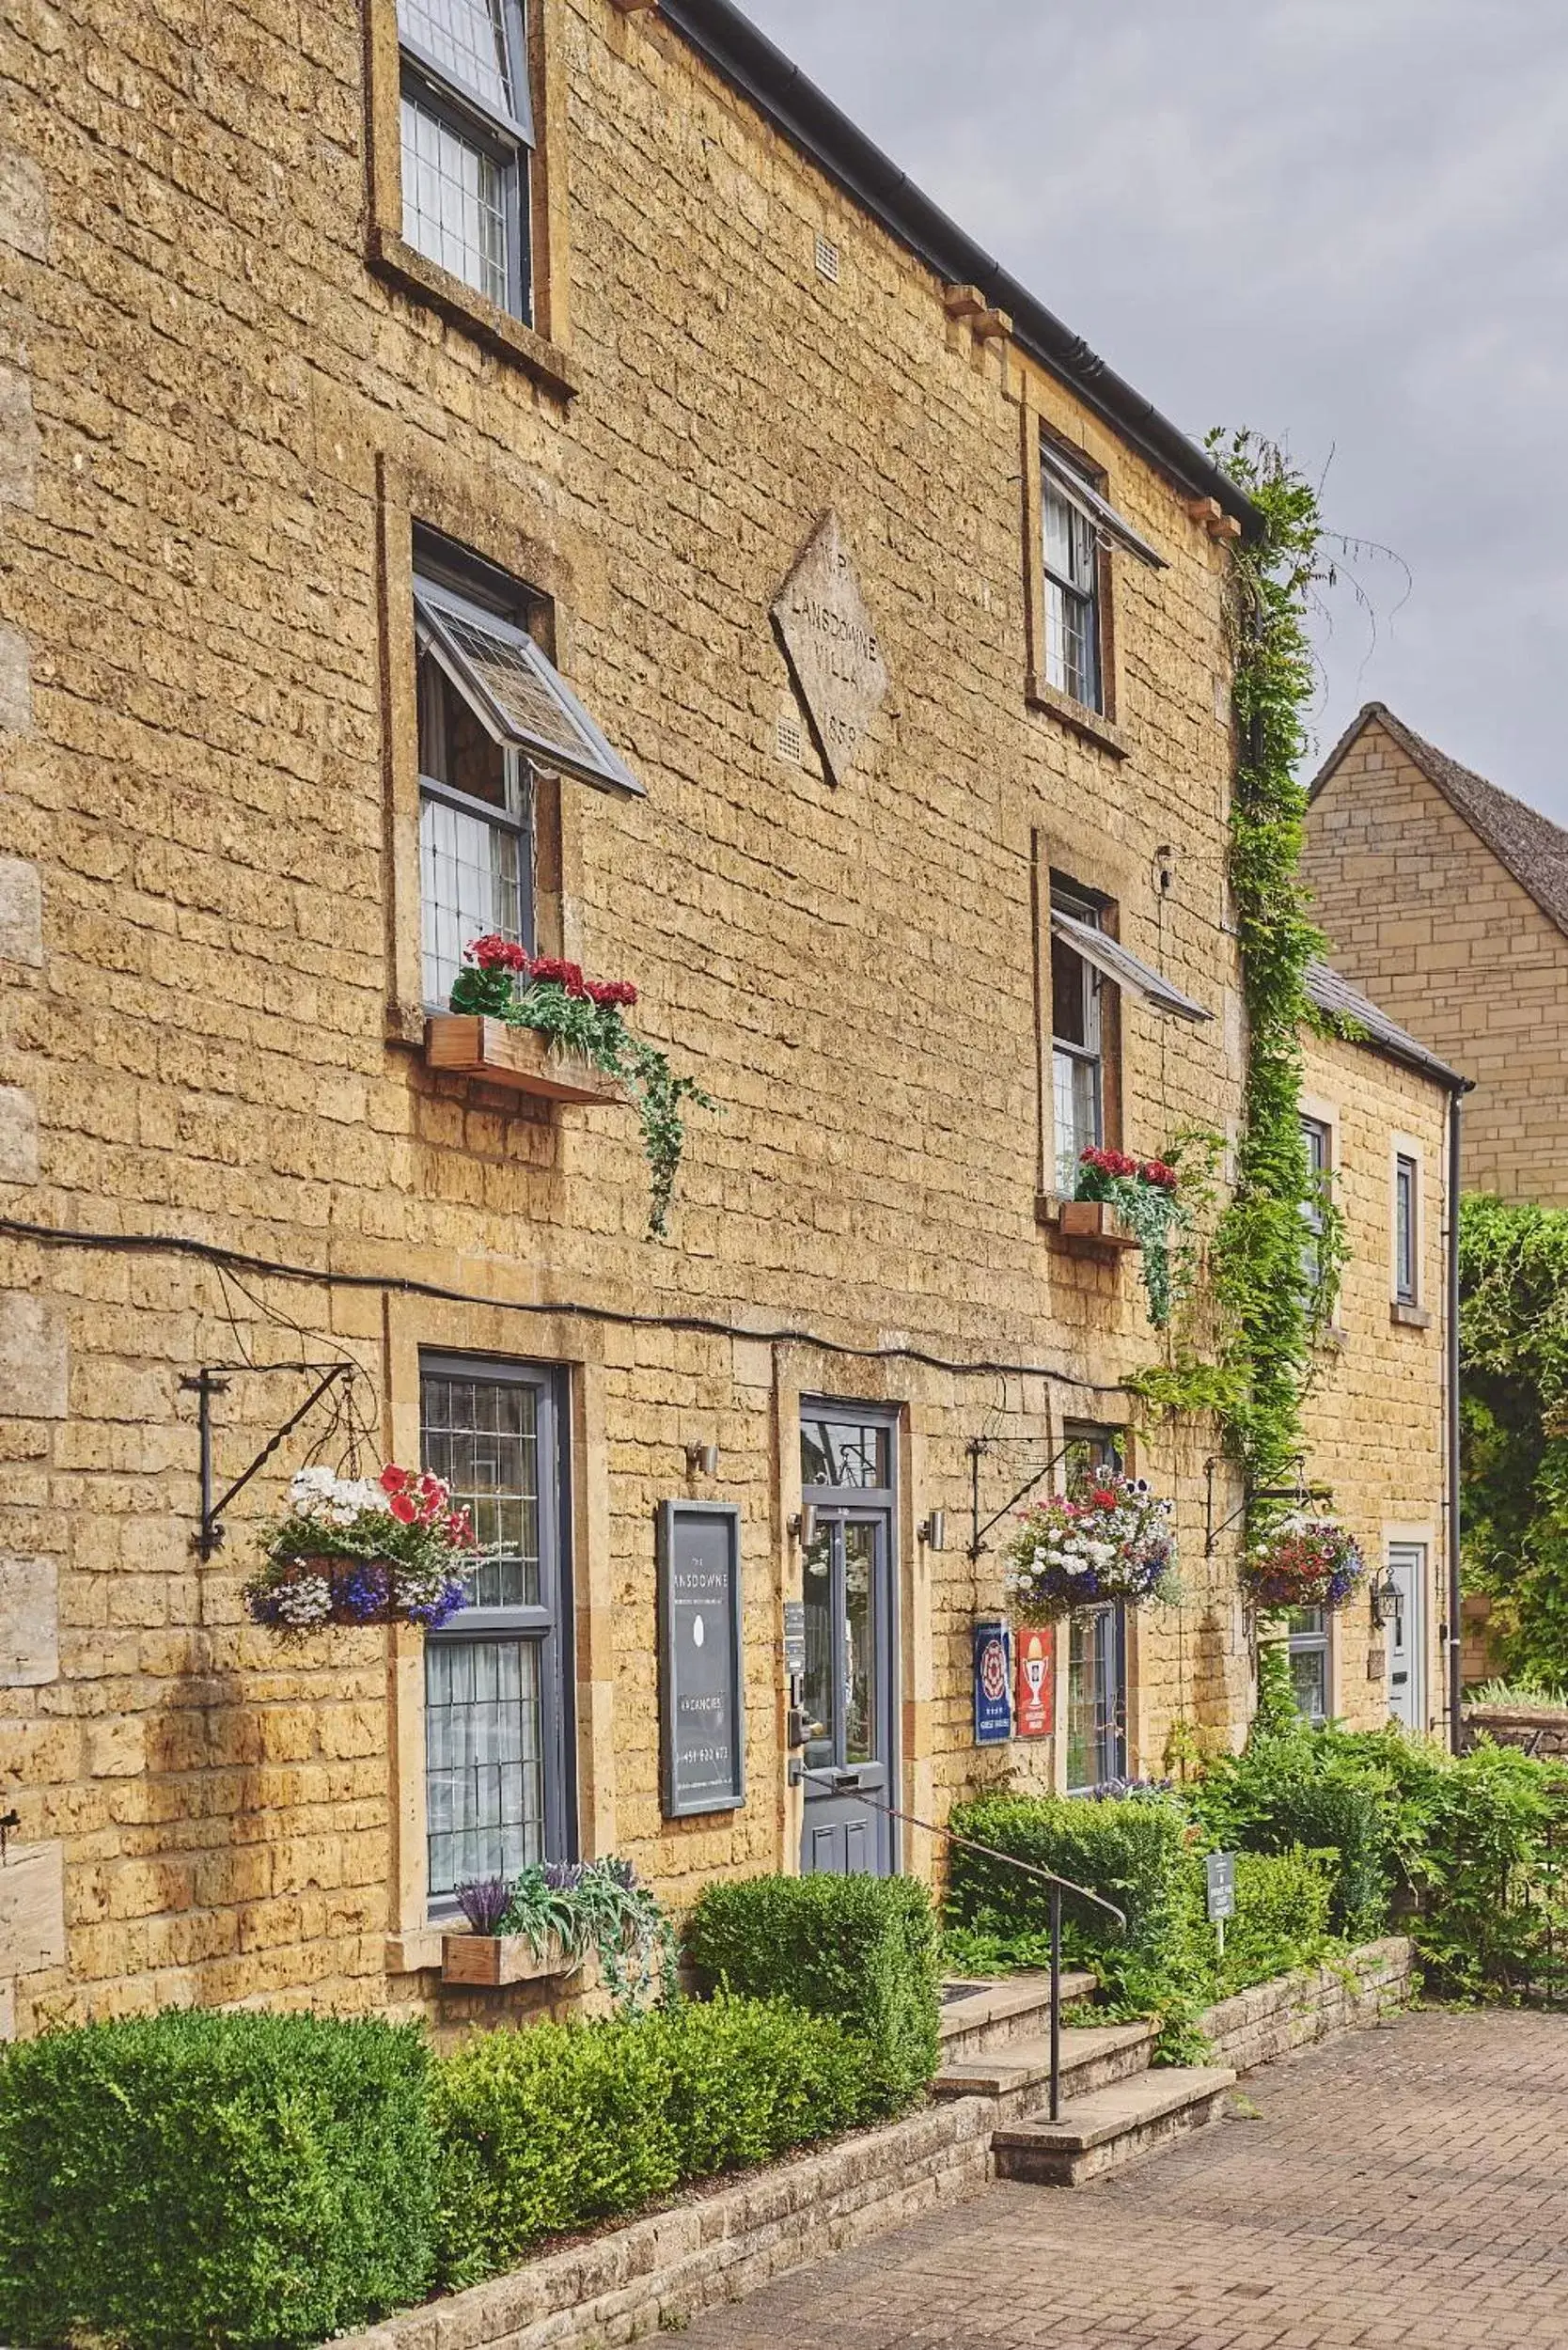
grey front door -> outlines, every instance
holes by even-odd
[[[808,1735],[802,1759],[806,1766],[802,1871],[886,1874],[892,1867],[891,1822],[878,1805],[892,1801],[892,1637],[890,1576],[891,1518],[888,1511],[818,1509],[816,1533],[805,1558],[806,1672],[803,1692]]]

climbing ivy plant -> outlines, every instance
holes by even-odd
[[[1550,1688],[1568,1682],[1568,1212],[1482,1196],[1462,1201],[1460,1226],[1464,1569],[1466,1587],[1492,1597],[1491,1631],[1509,1677]]]

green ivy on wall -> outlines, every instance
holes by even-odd
[[[1462,1200],[1460,1231],[1464,1568],[1466,1588],[1492,1596],[1491,1632],[1509,1678],[1549,1688],[1568,1684],[1568,1212],[1482,1196]]]

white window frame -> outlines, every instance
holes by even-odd
[[[1294,1662],[1298,1655],[1321,1656],[1323,1660],[1324,1712],[1321,1717],[1302,1713],[1302,1718],[1309,1721],[1333,1719],[1336,1713],[1334,1614],[1326,1609],[1301,1609],[1290,1611],[1292,1615],[1315,1615],[1322,1620],[1314,1628],[1298,1627],[1293,1622],[1288,1632],[1288,1655],[1292,1669],[1293,1698],[1294,1689]]]
[[[1043,663],[1046,684],[1093,713],[1105,714],[1103,621],[1103,540],[1100,526],[1085,500],[1074,496],[1057,470],[1043,470],[1041,488],[1041,558],[1043,581]],[[1071,575],[1056,567],[1051,560],[1049,525],[1053,504],[1066,518],[1070,550],[1076,531],[1088,549],[1088,584]],[[1089,673],[1075,682],[1070,675],[1065,651],[1068,617],[1074,612],[1081,625]]]
[[[503,293],[495,306],[529,325],[533,317],[531,170],[535,138],[530,86],[528,37],[523,0],[498,0],[513,105],[509,109],[467,81],[449,60],[441,58],[410,24],[411,9],[399,7],[400,103],[417,106],[471,151],[486,159],[500,173],[506,249]],[[407,143],[399,133],[403,190],[403,231],[406,241],[442,269],[449,265],[419,240],[409,198]],[[449,272],[482,299],[496,301],[495,294],[461,273]]]
[[[1074,958],[1082,972],[1084,1043],[1059,1037],[1055,967],[1056,958],[1052,953],[1052,1162],[1058,1195],[1071,1198],[1075,1189],[1077,1161],[1084,1147],[1103,1146],[1105,1134],[1105,990],[1112,984],[1069,940],[1051,932],[1052,945]],[[1058,1109],[1060,1065],[1065,1062],[1092,1071],[1094,1131],[1088,1145],[1075,1134],[1071,1167],[1067,1162]],[[1069,890],[1052,885],[1050,907],[1092,929],[1101,927],[1101,910],[1094,902]]]

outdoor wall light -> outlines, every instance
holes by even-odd
[[[716,1476],[719,1460],[719,1449],[715,1443],[686,1444],[684,1450],[688,1474],[694,1476],[699,1473],[709,1478]]]
[[[1399,1614],[1401,1603],[1401,1590],[1386,1564],[1380,1574],[1374,1577],[1371,1586],[1371,1606],[1373,1623],[1380,1629],[1391,1624]]]
[[[799,1513],[789,1520],[789,1530],[799,1542],[804,1549],[809,1549],[817,1540],[818,1527],[818,1515],[815,1504],[807,1503]]]
[[[944,1510],[936,1509],[931,1512],[918,1529],[918,1539],[924,1546],[934,1552],[944,1552],[946,1543],[946,1513]]]

